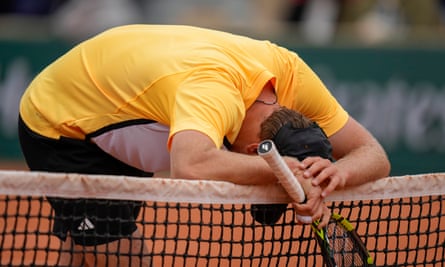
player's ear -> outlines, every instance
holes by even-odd
[[[246,146],[247,155],[248,154],[255,154],[255,155],[257,154],[257,150],[259,143],[252,143]]]

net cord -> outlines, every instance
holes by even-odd
[[[70,198],[93,198],[169,202],[173,201],[180,202],[211,204],[256,204],[289,203],[293,201],[286,192],[279,184],[267,185],[239,185],[224,181],[204,180],[194,180],[170,178],[145,178],[125,176],[105,175],[93,175],[70,173],[57,173],[26,171],[0,170],[0,195],[43,196]],[[333,192],[327,197],[325,201],[344,201],[369,200],[440,195],[445,194],[445,173],[428,173],[422,174],[387,177],[355,187],[351,187]]]

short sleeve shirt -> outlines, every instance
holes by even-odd
[[[47,67],[32,81],[21,100],[20,113],[23,119],[31,129],[40,134],[52,138],[63,136],[82,139],[104,128],[144,120],[155,121],[170,127],[169,137],[182,130],[195,130],[208,135],[217,147],[221,147],[224,137],[234,141],[240,129],[246,111],[260,93],[265,84],[269,81],[273,83],[280,104],[297,110],[319,123],[329,136],[346,124],[347,114],[312,71],[297,54],[273,43],[218,31],[186,26],[164,25],[129,25],[111,29],[79,44]]]

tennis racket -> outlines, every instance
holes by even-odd
[[[372,258],[350,222],[340,215],[336,213],[332,214],[328,225],[322,229],[317,228],[319,222],[313,222],[311,226],[321,250],[325,265],[329,267],[340,266],[375,266]],[[299,203],[305,202],[305,194],[303,189],[277,150],[272,140],[265,140],[258,145],[258,154],[265,159],[275,174],[280,183],[293,200]],[[303,222],[312,221],[310,216],[300,216],[299,220]]]

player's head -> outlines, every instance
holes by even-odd
[[[273,140],[279,152],[283,156],[288,156],[295,157],[302,160],[310,156],[317,156],[332,160],[332,147],[326,135],[319,126],[300,113],[283,107],[276,111],[261,124],[260,140],[264,140],[269,139]],[[251,213],[255,220],[263,224],[272,225],[276,223],[287,208],[287,204],[263,204],[261,205],[251,205]]]
[[[310,156],[318,156],[332,160],[332,147],[324,131],[314,122],[296,111],[282,107],[275,112],[261,124],[260,140],[264,140],[269,139],[273,140],[279,152],[283,156],[289,156],[298,158],[300,160]]]

